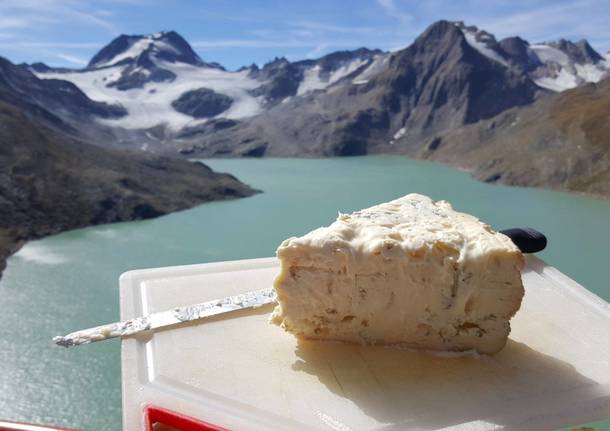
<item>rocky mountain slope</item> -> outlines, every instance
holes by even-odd
[[[460,22],[439,21],[433,24],[407,48],[394,52],[365,49],[336,52],[317,59],[292,62],[280,57],[261,67],[253,65],[234,72],[202,60],[180,36],[171,31],[145,36],[121,36],[102,49],[83,70],[56,70],[40,64],[29,68],[42,80],[68,80],[92,100],[105,106],[124,109],[123,115],[95,116],[88,137],[99,144],[135,148],[176,156],[197,157],[241,157],[282,156],[309,157],[391,153],[426,157],[457,134],[477,129],[483,124],[502,124],[506,116],[522,110],[542,111],[557,98],[556,93],[598,82],[609,74],[608,62],[584,40],[573,42],[565,40],[532,44],[516,36],[498,40],[490,33]],[[466,150],[444,160],[462,166],[470,165],[475,172],[484,172],[482,158]],[[497,180],[517,184],[542,185],[551,180],[549,175],[539,180],[515,171],[512,180],[505,171]],[[549,168],[558,179],[565,170],[559,159]],[[553,182],[552,186],[573,190],[575,182]],[[578,115],[566,107],[555,105],[569,115]],[[470,144],[483,154],[477,139]],[[595,185],[589,184],[589,191],[597,193]],[[543,131],[531,131],[536,136],[543,136]]]
[[[610,77],[596,83],[592,83],[548,97],[521,109],[511,109],[493,118],[439,135],[419,148],[411,148],[406,154],[412,157],[429,159],[460,166],[469,170],[480,180],[514,185],[542,187],[580,192],[602,196],[610,196],[610,123],[608,119],[610,112]]]
[[[336,86],[332,91],[311,94],[290,100],[240,124],[208,135],[202,141],[181,150],[210,156],[233,153],[245,155],[302,156],[362,155],[371,152],[400,152],[409,146],[418,146],[423,140],[440,132],[491,117],[512,107],[532,103],[543,91],[527,77],[482,54],[468,43],[462,31],[453,23],[439,22],[428,29],[408,48],[385,57],[385,64],[382,70],[367,79]]]
[[[232,176],[214,172],[205,165],[147,154],[134,154],[130,152],[93,146],[60,134],[33,121],[19,109],[0,102],[0,272],[3,268],[6,256],[15,250],[22,241],[74,228],[95,224],[155,217],[173,211],[188,208],[207,201],[248,196],[256,192]]]
[[[0,101],[10,104],[26,112],[34,119],[50,127],[63,132],[78,135],[82,124],[96,124],[98,119],[108,119],[121,117],[128,114],[122,106],[93,101],[73,83],[64,80],[48,79],[38,79],[27,67],[14,65],[6,59],[0,57]]]

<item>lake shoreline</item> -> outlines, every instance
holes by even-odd
[[[401,157],[409,160],[424,161],[449,167],[456,170],[467,174],[479,182],[492,185],[505,186],[516,188],[546,190],[595,199],[603,201],[610,201],[610,196],[567,189],[554,187],[534,186],[519,184],[507,183],[500,180],[494,182],[490,182],[476,176],[474,169],[464,166],[436,160],[416,158],[402,154],[372,153],[360,156],[328,157],[311,156],[299,157],[263,157],[255,159],[305,159],[318,160],[339,159],[353,157],[375,157],[380,156]],[[42,235],[30,236],[23,238],[16,237],[6,232],[0,232],[0,279],[2,278],[2,274],[6,267],[8,258],[17,252],[29,241],[43,238],[47,236],[71,230],[95,225],[97,224],[93,223],[80,226],[75,226],[64,228],[60,228],[55,231],[46,233]],[[205,160],[230,160],[241,159],[241,157],[213,157]],[[202,159],[188,159],[189,161],[199,163]],[[134,221],[132,220],[117,220],[110,223],[126,221]],[[158,215],[159,217],[168,214],[170,212]]]
[[[262,160],[267,159],[288,160],[292,159],[297,160],[303,159],[308,160],[322,160],[365,157],[377,157],[381,156],[396,157],[401,157],[409,160],[418,161],[422,161],[449,167],[457,171],[465,173],[477,181],[486,184],[519,188],[554,191],[604,201],[610,201],[610,194],[608,195],[582,191],[559,187],[538,185],[531,185],[506,181],[501,177],[496,181],[488,181],[476,175],[476,169],[462,164],[457,164],[435,159],[414,157],[401,153],[373,152],[368,154],[348,156],[335,156],[327,157],[315,155],[304,155],[296,157],[269,156],[257,157],[228,157],[225,155],[218,157],[186,158],[188,161],[197,162],[205,160],[237,160],[241,159]]]
[[[17,252],[24,245],[26,241],[20,241],[7,234],[0,234],[0,279],[1,281],[3,271],[5,270],[7,265],[7,261],[9,257]]]
[[[227,195],[211,200],[200,202],[194,202],[192,205],[161,213],[156,213],[149,217],[140,214],[134,218],[113,220],[109,222],[69,224],[64,226],[54,226],[49,230],[41,234],[16,234],[0,228],[0,281],[1,281],[3,273],[7,266],[8,260],[11,256],[18,252],[21,248],[29,242],[65,232],[83,228],[125,222],[152,219],[188,209],[211,202],[218,201],[224,201],[245,198],[261,192],[260,190],[250,188],[251,193],[248,192],[243,195],[234,196],[232,195]],[[37,226],[27,226],[28,232],[37,231]]]

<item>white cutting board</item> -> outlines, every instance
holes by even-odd
[[[379,347],[369,347],[319,342],[300,342],[267,320],[272,306],[159,332],[145,337],[126,339],[122,342],[123,411],[125,430],[143,430],[142,408],[149,403],[235,430],[469,430],[546,430],[610,417],[610,305],[545,263],[529,255],[523,276],[526,292],[522,307],[512,322],[513,329],[507,347],[492,357],[440,357],[429,354]],[[259,259],[133,271],[123,274],[120,278],[122,319],[270,286],[278,268],[276,258]]]

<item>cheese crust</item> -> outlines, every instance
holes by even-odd
[[[508,237],[496,232],[473,216],[457,212],[445,201],[433,202],[428,196],[410,194],[401,198],[350,214],[341,214],[330,226],[317,229],[301,237],[293,237],[284,241],[276,251],[282,268],[274,283],[279,303],[272,316],[272,321],[300,338],[375,344],[400,345],[404,347],[444,351],[476,350],[480,353],[494,353],[504,348],[510,329],[509,321],[519,308],[524,292],[521,277],[524,260],[521,253]]]

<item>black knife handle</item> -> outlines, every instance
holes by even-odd
[[[535,253],[544,250],[547,244],[547,239],[544,234],[532,228],[513,228],[509,229],[503,230],[499,232],[509,237],[522,253]]]

